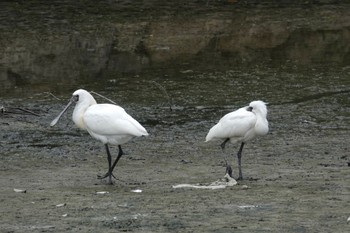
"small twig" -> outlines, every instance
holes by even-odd
[[[118,104],[108,98],[104,96],[93,91],[90,91],[90,93],[98,95],[98,96],[103,98],[116,105]]]
[[[49,95],[58,100],[62,100],[51,93],[49,92],[48,92],[44,92],[44,93]]]
[[[29,113],[36,116],[40,116],[40,115],[29,110],[28,110],[21,108],[18,107],[17,109],[18,109],[25,112]]]
[[[6,108],[3,106],[0,107],[0,112],[3,114],[23,114],[23,112],[25,112],[31,114],[31,115],[40,116],[40,115],[32,111],[19,107],[14,107],[16,108],[10,107],[11,108]],[[17,111],[16,113],[16,110],[18,110],[22,111],[22,113],[21,113]]]
[[[174,110],[172,108],[173,103],[172,105],[172,100],[170,96],[168,94],[165,88],[160,84],[154,81],[150,81],[153,83],[163,92],[167,99],[169,104],[170,111]]]

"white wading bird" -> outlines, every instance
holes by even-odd
[[[249,106],[243,107],[233,112],[227,114],[223,117],[220,120],[216,125],[211,128],[206,137],[206,142],[213,140],[224,140],[221,146],[224,156],[226,164],[226,173],[232,177],[232,169],[228,162],[224,151],[225,145],[229,140],[232,143],[240,142],[241,144],[240,148],[237,154],[238,160],[239,175],[238,180],[243,180],[241,165],[241,159],[243,147],[246,142],[258,136],[267,134],[269,129],[268,126],[267,115],[267,111],[266,104],[262,101],[254,101],[249,104]]]
[[[76,103],[72,117],[73,121],[79,129],[87,130],[92,137],[100,141],[104,144],[106,149],[109,168],[106,174],[102,176],[98,176],[99,179],[109,177],[109,183],[112,184],[113,170],[123,153],[121,146],[123,144],[135,137],[143,136],[147,136],[148,134],[146,130],[142,125],[129,115],[125,111],[122,107],[111,104],[97,104],[95,100],[91,94],[85,90],[79,89],[73,93],[69,103],[57,117],[49,125],[54,126],[72,103]],[[111,155],[109,149],[108,144],[117,145],[119,149],[118,155],[112,166]]]

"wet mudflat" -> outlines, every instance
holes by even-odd
[[[238,70],[226,69],[214,72],[202,72],[195,69],[185,69],[169,73],[163,70],[156,73],[107,79],[103,82],[92,82],[83,85],[50,90],[59,100],[47,93],[33,90],[20,96],[8,96],[0,103],[5,107],[19,107],[35,112],[38,116],[16,109],[2,114],[0,120],[1,161],[0,166],[1,177],[0,208],[2,232],[60,232],[64,231],[85,232],[288,232],[346,232],[350,230],[349,215],[350,189],[349,144],[350,106],[349,69],[307,69],[303,70],[258,68],[250,70]],[[81,87],[95,91],[115,101],[123,107],[148,130],[151,136],[136,139],[122,147],[126,153],[119,162],[114,173],[117,178],[113,187],[96,178],[98,174],[104,174],[107,169],[107,161],[103,145],[93,139],[85,132],[76,129],[71,120],[72,108],[56,127],[50,128],[49,124],[63,108],[73,91]],[[204,143],[206,133],[223,115],[256,99],[268,102],[270,129],[269,135],[247,143],[242,156],[244,180],[235,186],[216,190],[174,189],[172,185],[183,184],[210,183],[224,176],[225,169],[219,142]],[[238,176],[235,155],[239,146],[229,144],[226,152],[232,154],[233,173]],[[169,110],[167,96],[154,82],[163,86],[171,98],[173,110]],[[27,193],[17,193],[13,189],[25,189]],[[112,146],[112,153],[117,154],[117,148]],[[107,102],[97,96],[97,102]]]

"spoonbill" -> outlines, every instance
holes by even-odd
[[[239,150],[237,154],[238,162],[239,175],[238,180],[243,180],[241,165],[242,150],[246,142],[258,136],[265,135],[268,133],[269,127],[268,127],[266,103],[262,101],[258,100],[259,101],[252,101],[249,106],[243,107],[235,111],[229,113],[222,117],[219,122],[210,129],[206,137],[206,142],[213,140],[224,140],[221,144],[221,148],[223,152],[226,165],[226,173],[232,177],[232,168],[228,163],[224,149],[227,142],[236,143],[241,143]]]
[[[103,179],[109,176],[109,184],[112,184],[113,169],[116,165],[123,154],[121,146],[123,144],[135,137],[146,136],[149,134],[142,125],[128,114],[126,112],[122,107],[112,104],[98,104],[90,93],[83,89],[79,89],[74,92],[68,104],[58,116],[52,121],[50,125],[53,126],[57,123],[60,118],[67,110],[72,103],[76,103],[73,113],[72,118],[73,121],[78,128],[85,130],[94,138],[102,142],[105,146],[107,154],[108,166],[108,170],[106,174],[98,177],[99,179]],[[117,145],[119,150],[117,157],[113,164],[108,144]]]

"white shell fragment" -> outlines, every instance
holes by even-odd
[[[195,184],[196,185],[188,184],[180,184],[178,185],[174,185],[173,187],[174,189],[181,188],[187,188],[204,189],[213,189],[211,190],[218,189],[222,189],[226,187],[227,186],[221,185],[211,186],[207,185]]]
[[[211,189],[213,190],[218,189],[222,189],[227,187],[236,185],[237,183],[237,181],[231,177],[227,174],[226,174],[223,179],[220,179],[210,184],[181,184],[172,186],[174,189],[179,188],[186,188],[205,189]]]
[[[137,193],[141,193],[144,192],[140,189],[133,189],[135,190],[131,190],[131,192]]]
[[[240,209],[251,209],[258,208],[261,206],[257,205],[242,205],[237,207]]]
[[[350,215],[347,219],[347,222],[350,222]]]
[[[128,208],[128,204],[127,203],[123,203],[123,204],[118,205],[118,207],[127,208]]]
[[[181,70],[183,71],[179,71],[184,74],[188,73],[192,73],[194,71],[192,70]]]
[[[95,193],[101,195],[102,195],[110,193],[107,191],[99,191]]]
[[[56,207],[63,207],[67,204],[64,203],[60,203],[62,204],[57,204]]]
[[[16,189],[15,187],[14,192],[19,193],[25,193],[28,192],[24,189]]]
[[[63,214],[62,217],[67,217],[69,215],[67,214]]]

